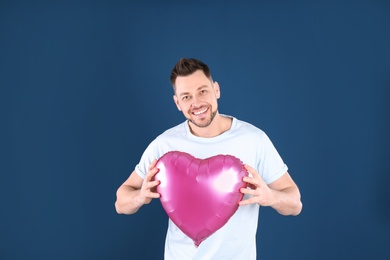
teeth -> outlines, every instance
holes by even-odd
[[[206,112],[207,108],[206,109],[196,112],[193,113],[196,115],[198,115],[203,113]]]

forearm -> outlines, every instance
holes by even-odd
[[[300,213],[302,209],[302,205],[300,196],[300,192],[296,186],[292,186],[279,191],[275,190],[273,190],[274,198],[274,203],[270,206],[273,208],[278,212],[283,215],[291,215],[295,216],[299,214]]]
[[[132,214],[136,213],[143,204],[140,200],[139,198],[140,194],[140,190],[127,185],[122,185],[117,191],[116,195],[117,199],[115,203],[115,207],[118,214]]]

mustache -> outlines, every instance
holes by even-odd
[[[204,105],[200,105],[202,106],[194,107],[190,108],[191,113],[192,112],[197,111],[204,109],[206,109],[210,106]]]

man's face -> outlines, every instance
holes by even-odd
[[[178,108],[191,123],[198,127],[206,127],[210,125],[217,113],[218,107],[217,100],[220,96],[220,92],[218,83],[214,82],[207,78],[201,69],[188,76],[178,76],[175,83],[176,92],[175,90],[174,100]]]

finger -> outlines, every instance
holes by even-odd
[[[246,164],[244,164],[245,169],[254,176],[259,176],[260,178],[260,176],[257,171],[257,170],[250,166]]]
[[[146,180],[148,181],[152,179],[159,171],[159,169],[155,167],[153,168],[151,168],[147,173],[145,177]]]
[[[152,189],[159,185],[160,181],[158,180],[152,180],[153,177],[152,172],[153,174],[153,170],[151,171],[149,171],[144,180],[142,184],[142,185],[141,189],[145,191]]]
[[[243,200],[239,202],[239,206],[242,206],[256,203],[255,199],[253,198],[248,198],[250,199]]]
[[[258,187],[267,185],[263,179],[257,171],[257,170],[250,166],[246,164],[244,164],[244,166],[247,170],[247,171],[251,173],[255,180],[259,181],[254,184]]]
[[[241,193],[251,195],[257,195],[257,191],[253,189],[243,188],[241,188],[240,191]]]
[[[157,163],[157,159],[154,159],[149,166],[149,170],[153,169],[153,167],[154,169]]]
[[[245,177],[244,176],[243,181],[249,184],[255,185],[256,187],[260,185],[260,180],[256,178],[250,177]]]
[[[151,189],[159,185],[160,183],[160,181],[159,180],[155,180],[155,181],[148,182],[147,184],[147,188],[150,189]]]
[[[160,198],[160,194],[156,192],[151,192],[151,190],[148,194],[148,197],[151,198]]]

